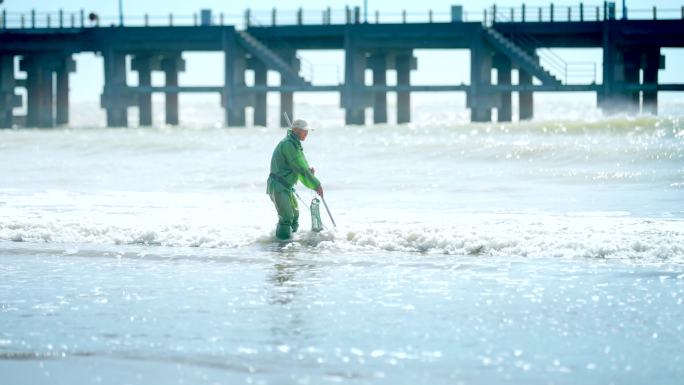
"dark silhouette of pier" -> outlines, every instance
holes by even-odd
[[[11,127],[17,123],[31,127],[50,127],[69,123],[69,73],[76,70],[72,55],[83,52],[94,52],[103,56],[105,81],[100,104],[106,110],[107,126],[128,126],[127,107],[139,107],[140,126],[152,125],[151,93],[164,93],[166,97],[166,124],[178,125],[178,94],[186,92],[211,92],[220,94],[227,126],[245,126],[246,107],[253,107],[255,125],[266,125],[266,92],[280,92],[280,111],[293,115],[293,93],[304,91],[339,92],[347,124],[365,124],[365,108],[372,108],[374,123],[387,123],[387,92],[397,92],[397,123],[411,122],[410,103],[412,92],[466,91],[472,121],[490,121],[495,108],[498,121],[510,121],[512,117],[512,92],[518,93],[520,120],[533,118],[533,95],[537,92],[576,91],[596,93],[598,105],[606,112],[657,113],[658,91],[684,91],[684,84],[661,84],[657,72],[666,65],[660,51],[664,47],[684,47],[684,8],[664,11],[653,8],[639,14],[616,8],[614,3],[606,2],[599,6],[543,7],[489,8],[480,13],[469,14],[456,5],[445,15],[429,11],[419,20],[404,12],[385,22],[377,12],[363,20],[359,8],[345,10],[341,17],[329,8],[317,14],[314,24],[300,8],[289,21],[274,10],[269,12],[266,22],[260,24],[256,13],[246,10],[241,21],[234,22],[205,10],[190,21],[171,16],[153,24],[148,16],[134,22],[108,21],[83,12],[73,13],[13,15],[3,11],[0,29],[0,127]],[[414,49],[469,49],[471,71],[469,84],[418,85],[410,83],[410,72],[418,68]],[[186,69],[182,54],[189,51],[217,51],[225,54],[224,83],[213,86],[178,86],[178,74]],[[340,84],[316,85],[301,75],[298,50],[344,50],[344,79]],[[602,48],[603,55],[602,82],[596,83],[596,68],[586,63],[567,63],[548,49],[558,48]],[[26,118],[13,116],[13,108],[22,106],[23,100],[16,92],[17,87],[26,87]],[[126,56],[131,56],[131,69],[138,72],[139,85],[127,85]],[[162,71],[165,75],[165,86],[151,86],[152,71]],[[572,73],[592,73],[582,84],[569,82]],[[267,84],[267,70],[280,73],[280,85]],[[26,72],[26,79],[15,79],[15,57],[19,57],[19,70]],[[388,85],[386,75],[389,70],[396,71],[397,85]],[[245,81],[245,71],[254,71],[254,84],[248,86]],[[365,84],[365,72],[368,68],[372,73],[372,84]],[[512,71],[517,71],[517,84],[512,84]]]

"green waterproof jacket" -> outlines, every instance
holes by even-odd
[[[305,186],[311,189],[316,189],[320,186],[320,182],[311,171],[303,152],[301,142],[297,136],[290,130],[288,130],[286,137],[277,145],[273,153],[271,161],[270,172],[280,178],[269,177],[268,180],[266,193],[270,194],[277,191],[290,190],[298,180]],[[281,181],[286,183],[285,186]]]

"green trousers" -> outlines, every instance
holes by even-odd
[[[276,229],[276,237],[283,240],[290,238],[292,232],[296,232],[298,228],[299,211],[297,202],[293,192],[291,191],[274,191],[269,195],[275,206],[278,216],[278,223]]]

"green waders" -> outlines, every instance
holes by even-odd
[[[278,144],[274,150],[271,160],[270,174],[267,183],[267,193],[274,204],[279,218],[275,236],[280,239],[288,239],[292,232],[296,232],[298,228],[299,211],[293,187],[298,180],[307,188],[315,190],[320,186],[320,182],[313,174],[304,155],[302,146],[300,141],[294,133],[289,130],[285,137]]]
[[[276,237],[284,240],[290,238],[292,232],[296,232],[299,225],[298,221],[299,215],[298,205],[293,191],[281,190],[279,191],[275,191],[270,194],[269,195],[276,208],[278,216],[278,223],[276,229]]]

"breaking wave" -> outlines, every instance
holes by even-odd
[[[530,215],[518,216],[510,215],[464,217],[450,223],[414,223],[409,225],[394,223],[368,223],[315,233],[304,231],[296,234],[292,242],[281,244],[275,238],[272,229],[258,226],[194,226],[187,224],[150,225],[136,228],[111,224],[92,225],[80,222],[40,221],[0,222],[0,240],[16,242],[33,242],[76,245],[140,245],[152,247],[193,247],[211,249],[238,249],[268,245],[280,245],[289,249],[310,249],[323,252],[398,252],[477,256],[545,257],[617,259],[622,260],[684,262],[684,221],[680,219],[643,219],[615,216],[574,216]]]

